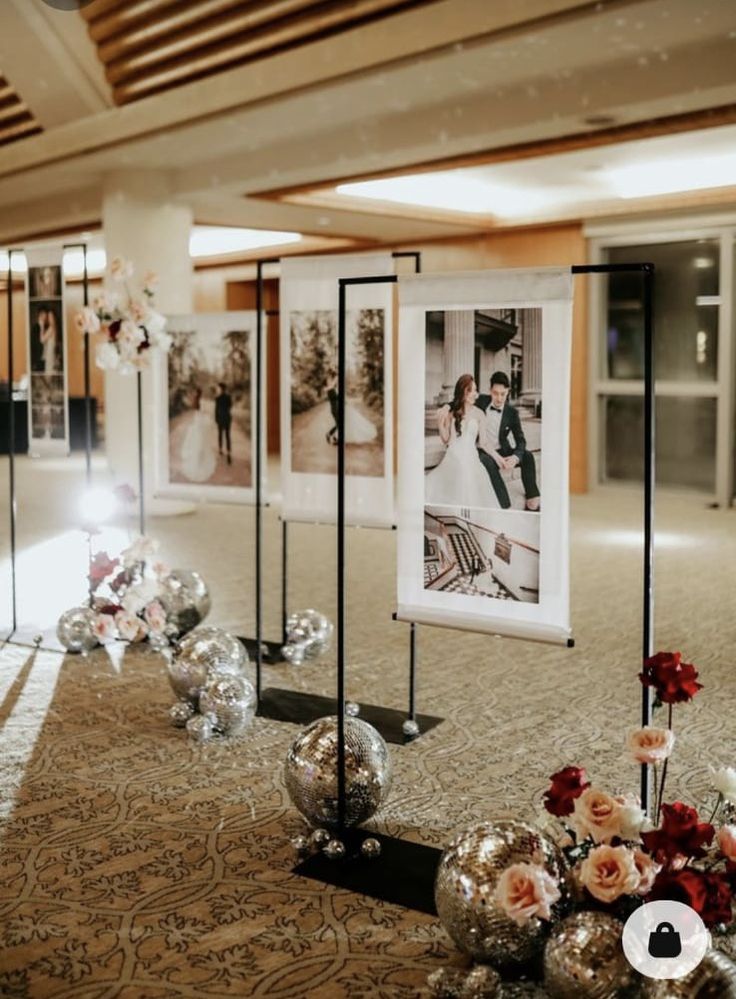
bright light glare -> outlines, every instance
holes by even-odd
[[[91,487],[83,493],[80,502],[80,511],[84,525],[99,525],[110,519],[117,509],[117,501],[113,492],[109,489],[102,487]]]
[[[219,255],[299,242],[302,238],[300,234],[295,232],[259,230],[251,229],[220,227],[194,227],[190,237],[189,249],[191,257],[202,257]]]
[[[605,176],[619,197],[626,199],[713,188],[732,186],[736,183],[736,154],[681,158],[663,158],[639,164],[634,164],[606,169]]]
[[[84,257],[82,249],[66,251],[63,258],[63,268],[65,277],[82,277],[84,270]],[[100,275],[104,273],[107,265],[105,249],[88,249],[87,256],[87,266],[88,274]]]
[[[550,193],[534,188],[527,188],[482,181],[465,171],[457,170],[342,184],[335,188],[339,194],[355,197],[433,208],[442,210],[507,217],[529,214],[553,203],[554,199]]]

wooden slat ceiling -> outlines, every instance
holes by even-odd
[[[433,0],[278,0],[96,0],[92,0],[81,11],[105,68],[116,104],[120,105],[267,55],[404,10],[425,5]]]
[[[10,143],[37,133],[42,130],[40,125],[24,102],[0,73],[0,146]]]

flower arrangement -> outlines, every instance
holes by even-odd
[[[674,746],[673,706],[691,701],[702,687],[695,666],[682,662],[680,653],[661,652],[646,660],[640,681],[655,691],[654,711],[667,708],[667,727],[648,726],[631,732],[625,742],[632,761],[654,767],[654,797],[651,821],[634,795],[616,795],[591,783],[584,768],[570,765],[551,775],[551,784],[544,796],[544,809],[557,820],[554,829],[547,828],[565,853],[570,867],[566,883],[576,909],[601,909],[624,919],[641,903],[666,898],[692,906],[706,925],[726,933],[733,922],[733,893],[736,886],[736,769],[724,768],[713,772],[714,801],[705,822],[695,808],[680,801],[665,802],[667,763]],[[532,918],[552,919],[551,905],[560,898],[563,886],[532,864],[516,864],[506,869],[497,886],[496,900],[507,915],[520,925]]]
[[[112,260],[109,270],[111,282],[119,287],[119,291],[103,291],[94,298],[91,306],[86,306],[76,315],[76,323],[80,333],[102,337],[96,348],[96,364],[104,370],[116,370],[122,374],[130,374],[147,367],[152,347],[168,351],[172,338],[165,332],[166,318],[154,309],[154,291],[157,279],[153,271],[145,275],[139,295],[134,297],[128,283],[134,272],[133,264],[117,256]]]
[[[158,543],[146,537],[139,537],[116,558],[111,559],[106,552],[98,552],[91,561],[89,577],[90,594],[95,615],[93,629],[99,643],[119,639],[133,643],[149,639],[161,644],[166,644],[171,631],[162,597],[165,579],[169,576],[169,568],[155,558]]]

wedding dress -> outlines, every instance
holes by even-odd
[[[358,409],[346,399],[345,412],[345,441],[349,444],[361,444],[374,442],[378,435],[378,431],[376,426],[368,419],[362,415]]]
[[[181,466],[185,476],[192,482],[204,482],[210,479],[215,471],[216,459],[214,440],[214,426],[205,413],[200,410],[195,410],[192,419],[183,439],[181,447]]]
[[[473,416],[462,420],[460,437],[456,434],[454,420],[451,426],[451,440],[440,463],[425,476],[425,504],[480,508],[500,508],[499,504],[488,475],[478,456],[476,445],[480,429],[480,421]]]

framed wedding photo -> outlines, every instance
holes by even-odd
[[[287,387],[281,397],[281,447],[283,506],[285,520],[333,523],[336,517],[339,385],[337,375],[339,278],[391,274],[394,266],[389,254],[367,256],[300,258],[283,260],[280,294],[281,330],[281,385]],[[392,322],[393,300],[391,284],[348,285],[345,316],[346,358],[345,407],[346,522],[366,526],[390,526],[394,525],[393,468]]]
[[[554,642],[565,642],[569,639],[568,521],[569,375],[572,322],[572,282],[569,270],[546,269],[531,271],[494,271],[438,277],[403,278],[400,284],[398,615],[400,619]]]
[[[256,312],[228,312],[167,317],[167,331],[173,339],[169,351],[159,359],[157,383],[157,458],[157,495],[215,501],[248,503],[254,501],[256,400],[254,391],[256,326]],[[262,445],[265,441],[265,405],[262,397]],[[261,366],[265,372],[265,359],[262,355]]]

